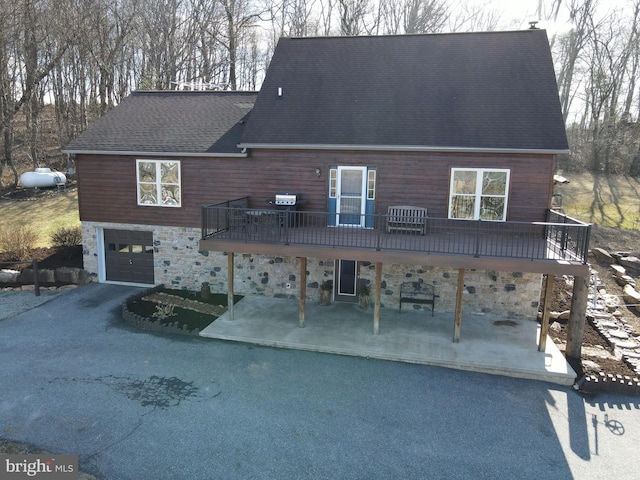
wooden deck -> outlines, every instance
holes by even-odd
[[[545,236],[545,227],[505,229],[505,224],[487,225],[490,231],[479,231],[467,223],[459,228],[442,229],[442,225],[432,223],[424,235],[409,233],[389,233],[383,228],[372,229],[348,227],[288,227],[280,225],[262,225],[248,224],[221,231],[201,241],[200,248],[205,250],[319,258],[337,258],[376,262],[408,263],[456,268],[469,268],[580,275],[588,271],[588,266],[569,249]]]
[[[481,257],[503,257],[522,258],[532,260],[555,258],[560,258],[547,248],[547,241],[543,238],[530,238],[522,237],[512,238],[498,234],[489,234],[478,237],[474,232],[452,232],[430,233],[423,235],[408,233],[389,233],[379,230],[343,227],[300,227],[296,228],[252,229],[244,230],[232,229],[216,234],[214,238],[219,241],[230,240],[245,243],[270,243],[294,246],[311,246],[337,248],[353,248],[377,251],[389,250],[402,251],[415,251],[427,254],[454,254]]]
[[[345,259],[378,262],[441,266],[451,268],[470,268],[578,275],[588,272],[587,260],[590,226],[555,211],[548,211],[548,222],[495,222],[426,217],[423,231],[416,232],[388,229],[390,219],[389,215],[349,215],[344,217],[328,212],[295,212],[272,209],[250,209],[248,196],[220,204],[203,207],[201,250],[319,258]],[[358,224],[350,226],[335,226],[341,221],[349,221]]]

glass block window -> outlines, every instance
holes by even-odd
[[[466,169],[452,168],[451,175],[449,213],[449,218],[460,219],[499,221],[506,221],[508,192],[510,171],[506,169]]]
[[[152,206],[181,207],[181,190],[180,161],[158,160],[136,160],[137,174],[137,183],[138,205]]]

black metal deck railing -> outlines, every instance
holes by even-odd
[[[249,199],[247,197],[202,207],[202,240],[218,240],[257,243],[367,249],[378,251],[403,251],[481,257],[497,257],[534,260],[564,260],[576,263],[586,263],[589,245],[590,225],[578,221],[558,212],[549,211],[547,222],[501,222],[458,220],[428,217],[422,225],[415,217],[405,217],[406,222],[399,222],[396,216],[392,224],[388,215],[367,215],[351,214],[341,217],[335,213],[323,212],[304,212],[249,208]],[[398,229],[398,223],[406,227]]]

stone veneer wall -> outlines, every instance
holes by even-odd
[[[99,224],[92,222],[83,222],[84,268],[93,275],[98,273],[97,228],[152,231],[154,240],[155,283],[174,288],[198,290],[203,282],[208,282],[213,292],[227,292],[227,256],[220,252],[201,252],[197,250],[201,229],[120,224]],[[502,272],[479,270],[467,270],[465,274],[465,287],[463,299],[463,312],[468,313],[536,318],[541,294],[542,275],[538,274],[515,272]],[[296,299],[299,291],[300,259],[293,257],[271,257],[260,255],[236,254],[234,286],[237,293],[247,295],[254,294]],[[454,312],[458,277],[458,270],[415,265],[383,264],[381,305],[388,308],[398,308],[400,284],[405,281],[423,281],[434,285],[439,296],[435,308],[437,312]],[[316,302],[319,297],[319,284],[326,279],[332,279],[334,274],[334,259],[307,259],[307,300]],[[375,279],[375,263],[360,262],[360,278],[373,286]]]

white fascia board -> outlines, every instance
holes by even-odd
[[[64,149],[60,151],[64,154],[79,154],[92,155],[96,154],[101,155],[115,155],[138,156],[152,156],[156,157],[160,156],[167,157],[214,157],[237,158],[246,158],[248,153],[221,153],[181,152],[169,152],[155,151],[151,152],[137,151],[118,151],[96,150],[68,150]]]
[[[461,147],[416,146],[406,145],[402,146],[394,145],[361,145],[339,144],[281,144],[259,143],[240,143],[237,148],[246,149],[286,149],[309,150],[340,150],[363,151],[367,150],[374,151],[428,152],[478,153],[499,153],[504,154],[508,153],[523,154],[552,154],[557,155],[570,153],[570,150],[550,149],[526,149],[504,148],[483,148]]]

